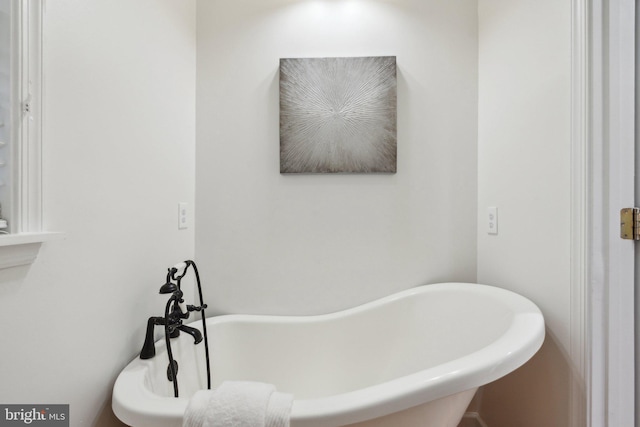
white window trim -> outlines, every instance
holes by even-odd
[[[12,32],[11,36],[14,41],[12,49],[12,112],[20,117],[12,118],[11,139],[11,181],[8,186],[11,202],[9,208],[12,220],[9,226],[10,234],[0,236],[0,269],[28,264],[34,261],[43,242],[65,237],[63,233],[43,231],[42,206],[42,98],[43,78],[42,74],[43,18],[43,0],[13,0],[11,6]]]
[[[10,224],[10,232],[17,234],[28,232],[38,232],[42,230],[42,199],[41,190],[42,186],[41,173],[42,99],[42,5],[40,0],[13,2],[12,18],[14,22],[12,35],[17,42],[17,49],[12,53],[14,65],[12,71],[15,75],[13,90],[13,112],[20,115],[17,120],[13,120],[12,139],[13,146],[11,163],[13,167],[11,187],[11,211],[14,224]]]

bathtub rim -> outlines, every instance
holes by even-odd
[[[275,323],[307,323],[327,321],[364,311],[401,299],[426,292],[455,291],[478,293],[498,298],[515,312],[513,321],[500,337],[481,349],[437,366],[357,390],[325,397],[306,399],[294,399],[291,416],[298,426],[317,427],[352,424],[407,409],[423,403],[487,384],[515,370],[531,358],[541,346],[545,336],[544,319],[538,307],[525,297],[503,288],[473,283],[449,282],[423,285],[405,290],[350,308],[331,313],[306,316],[232,314],[209,317],[206,324],[245,321]],[[113,389],[112,407],[117,417],[126,423],[142,427],[146,425],[141,419],[151,420],[148,425],[180,425],[189,398],[171,398],[155,395],[144,386],[146,371],[154,359],[143,360],[136,357],[119,374]],[[160,347],[165,342],[162,338],[155,344]],[[130,402],[146,402],[134,405]]]

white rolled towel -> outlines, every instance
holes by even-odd
[[[183,427],[289,427],[290,416],[293,399],[293,395],[277,392],[274,385],[264,383],[244,381],[224,382],[215,390],[202,390],[195,393],[188,403],[183,420]]]

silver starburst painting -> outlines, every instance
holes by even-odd
[[[280,60],[280,173],[396,173],[397,144],[396,129],[397,108],[396,57],[381,57],[329,58],[296,58]]]

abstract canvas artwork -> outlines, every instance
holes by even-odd
[[[280,60],[280,173],[396,173],[397,154],[396,119],[397,115],[396,74],[396,57],[381,57],[329,58],[297,58]]]

